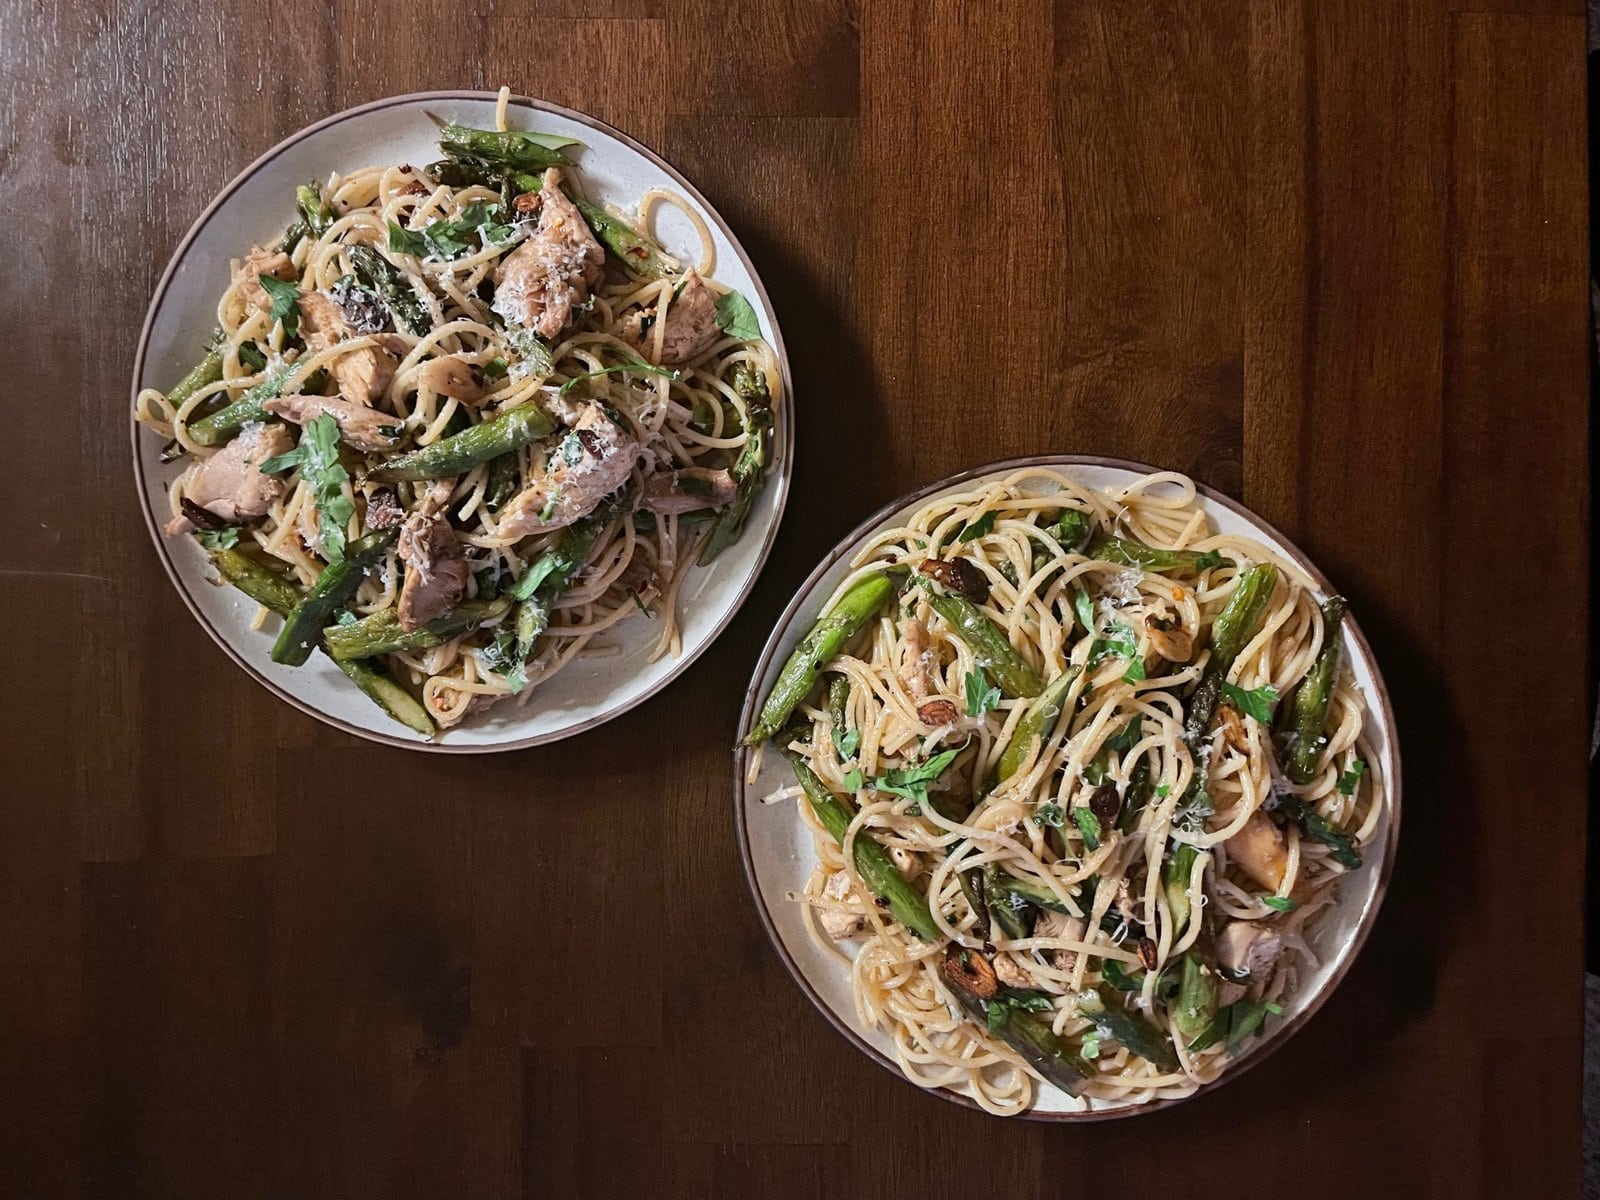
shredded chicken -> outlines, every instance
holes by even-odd
[[[268,311],[272,306],[272,297],[258,280],[263,275],[286,281],[296,279],[296,271],[289,255],[280,250],[270,250],[254,245],[240,268],[238,277],[242,282],[242,292],[250,305],[262,311]]]
[[[1263,977],[1282,952],[1284,944],[1280,936],[1265,926],[1250,921],[1232,921],[1216,939],[1217,963],[1234,976]]]
[[[691,269],[685,276],[670,303],[660,329],[660,353],[651,360],[662,365],[674,365],[687,362],[697,357],[717,341],[721,333],[715,306],[716,295],[697,272]],[[623,324],[619,336],[648,358],[655,354],[657,313],[655,309],[632,314]]]
[[[641,451],[639,443],[598,404],[590,403],[569,434],[555,446],[542,474],[508,502],[498,527],[501,536],[520,537],[568,526],[592,512],[604,498],[626,482]]]
[[[344,398],[358,405],[370,405],[374,399],[385,392],[393,378],[398,364],[393,349],[402,351],[407,343],[391,334],[382,340],[382,345],[369,345],[339,355],[328,364],[328,369]],[[300,303],[302,329],[308,348],[315,354],[357,334],[344,308],[325,292],[315,291],[301,294]]]
[[[288,429],[280,423],[246,425],[240,434],[215,454],[198,462],[189,476],[184,494],[186,499],[226,523],[236,523],[265,515],[271,505],[285,494],[288,484],[279,476],[262,474],[259,469],[262,463],[291,449],[293,443]],[[193,530],[196,526],[188,516],[177,516],[166,525],[165,533],[173,536]]]
[[[1004,985],[1015,988],[1032,988],[1036,986],[1032,976],[1016,962],[1010,953],[998,953],[994,956],[993,965],[998,980]]]
[[[644,508],[660,514],[681,513],[706,509],[721,509],[733,500],[738,489],[730,471],[705,468],[686,468],[680,470],[652,475],[646,482],[642,504]]]
[[[933,678],[935,665],[934,654],[929,644],[927,631],[920,620],[914,617],[902,618],[900,629],[904,648],[902,661],[900,665],[902,678],[912,699],[919,703],[927,698],[933,687]]]
[[[402,431],[399,419],[392,415],[339,397],[295,394],[270,398],[263,403],[264,410],[302,427],[322,414],[332,415],[339,428],[341,439],[356,450],[367,452],[389,449],[397,443]]]
[[[1267,814],[1258,810],[1251,815],[1240,830],[1225,842],[1229,855],[1254,882],[1275,892],[1282,884],[1287,868],[1287,851],[1283,834]]]
[[[1066,914],[1045,909],[1035,922],[1033,936],[1040,938],[1057,938],[1067,940],[1081,940],[1083,933],[1083,922]],[[1076,968],[1077,956],[1073,951],[1057,948],[1046,952],[1047,960],[1058,970],[1069,973]]]
[[[538,221],[534,233],[501,262],[496,274],[493,309],[508,321],[530,328],[546,340],[556,339],[574,319],[574,310],[583,304],[601,277],[605,252],[574,205],[560,189],[561,172],[553,167],[544,173],[540,196]]]
[[[866,920],[863,915],[839,909],[823,908],[817,910],[817,922],[827,937],[835,941],[846,939],[859,933],[866,928]],[[830,876],[823,890],[823,896],[831,901],[842,902],[848,900],[851,890],[851,880],[848,872],[840,870]]]
[[[470,572],[462,548],[445,516],[431,511],[425,506],[405,519],[397,541],[399,556],[407,567],[398,603],[398,617],[401,628],[409,632],[449,612],[463,595]]]
[[[445,356],[428,360],[419,367],[416,376],[419,385],[472,406],[476,406],[482,399],[485,393],[470,364],[456,356]]]

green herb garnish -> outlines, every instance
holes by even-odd
[[[322,413],[306,424],[299,443],[294,449],[263,462],[259,468],[262,474],[275,474],[296,467],[312,487],[315,498],[319,536],[324,557],[331,563],[342,561],[346,539],[345,530],[354,512],[354,504],[343,490],[350,476],[339,460],[339,428],[332,414]]]
[[[1364,759],[1355,759],[1349,769],[1341,774],[1337,782],[1337,790],[1343,795],[1352,795],[1355,791],[1367,769],[1367,765]]]
[[[991,510],[983,513],[975,520],[964,526],[957,534],[955,540],[957,544],[985,536],[991,532],[995,524],[996,514]]]
[[[996,708],[1003,696],[999,687],[988,686],[988,681],[980,670],[971,670],[964,677],[967,716],[977,717]]]
[[[298,282],[281,280],[271,275],[263,274],[257,276],[258,281],[268,294],[272,301],[269,314],[270,321],[281,321],[285,335],[291,338],[297,336],[299,315],[298,302],[300,291]]]
[[[214,551],[232,548],[238,544],[240,533],[240,526],[230,526],[222,529],[199,531],[196,536],[201,546],[208,550]]]
[[[1071,816],[1084,840],[1086,849],[1092,852],[1100,847],[1102,835],[1102,828],[1098,817],[1087,806],[1076,806],[1071,809]]]
[[[716,298],[715,309],[718,325],[731,337],[744,341],[758,340],[762,336],[758,317],[750,303],[737,291],[731,291]]]
[[[1270,724],[1280,694],[1270,684],[1247,690],[1230,683],[1224,682],[1221,689],[1224,697],[1234,708],[1264,725]]]

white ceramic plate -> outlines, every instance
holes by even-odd
[[[803,991],[840,1033],[881,1066],[903,1078],[886,1034],[859,1026],[846,970],[836,957],[813,942],[802,924],[799,905],[786,896],[801,892],[815,864],[813,841],[793,802],[764,805],[763,798],[794,780],[780,754],[763,747],[761,772],[747,786],[750,750],[735,751],[734,797],[737,834],[745,869],[761,918],[783,962]],[[1365,864],[1342,881],[1337,902],[1310,942],[1322,965],[1305,979],[1264,1034],[1251,1040],[1224,1074],[1182,1099],[1190,1099],[1231,1079],[1286,1040],[1314,1013],[1349,967],[1375,919],[1391,870],[1400,817],[1400,761],[1389,698],[1369,647],[1356,621],[1348,616],[1343,624],[1347,661],[1368,703],[1366,734],[1381,765],[1389,816],[1377,839],[1364,850]],[[1018,459],[964,472],[928,486],[881,509],[843,540],[811,574],[780,618],[762,653],[741,714],[740,731],[747,730],[785,662],[872,533],[898,523],[938,495],[974,489],[980,481],[1032,467],[1057,467],[1092,489],[1116,489],[1157,469],[1121,460],[1065,455]],[[1303,554],[1274,529],[1226,497],[1199,485],[1199,501],[1219,532],[1252,536],[1301,566],[1325,594],[1333,593],[1329,582]],[[1095,1120],[1149,1113],[1182,1101],[1172,1100],[1133,1105],[1075,1099],[1049,1085],[1036,1084],[1035,1104],[1026,1115],[1032,1119],[1066,1121]],[[939,1088],[940,1097],[977,1108],[968,1094]]]
[[[649,188],[666,187],[686,197],[707,221],[716,245],[715,279],[744,293],[759,315],[763,336],[776,352],[783,381],[772,466],[740,540],[707,568],[694,568],[678,593],[683,653],[647,663],[658,628],[651,621],[624,622],[615,633],[620,655],[576,662],[537,690],[522,707],[506,702],[428,742],[391,720],[321,655],[297,669],[270,660],[272,634],[248,628],[257,607],[236,590],[213,586],[204,552],[190,538],[164,539],[159,528],[167,512],[166,489],[183,464],[160,465],[161,440],[133,423],[133,457],[140,502],[159,555],[180,594],[203,627],[240,666],[286,701],[347,732],[390,744],[444,752],[482,752],[521,748],[570,736],[617,716],[660,690],[694,661],[725,628],[752,588],[774,539],[788,491],[793,449],[793,409],[789,366],[769,299],[749,259],[725,222],[686,179],[644,145],[590,117],[537,100],[515,96],[508,110],[509,127],[572,136],[584,144],[572,152],[589,196],[630,209]],[[201,357],[232,257],[277,238],[290,218],[295,185],[372,164],[432,162],[438,158],[437,131],[428,114],[482,128],[493,128],[496,96],[485,92],[434,92],[385,99],[337,114],[301,131],[267,152],[228,185],[186,235],[158,285],[141,337],[134,370],[133,395],[146,386],[169,387]],[[670,250],[688,262],[698,257],[699,240],[687,218],[669,206],[658,207],[655,230]]]

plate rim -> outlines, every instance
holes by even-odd
[[[1046,1123],[1088,1123],[1148,1115],[1189,1101],[1223,1086],[1268,1057],[1310,1021],[1341,984],[1363,948],[1382,908],[1395,863],[1400,830],[1403,774],[1398,730],[1388,689],[1369,642],[1354,615],[1346,613],[1344,630],[1372,665],[1374,706],[1395,769],[1389,773],[1389,816],[1385,828],[1383,857],[1372,894],[1338,967],[1298,1013],[1257,1044],[1236,1066],[1184,1096],[1102,1110],[1042,1112],[1032,1106],[1014,1115],[1019,1119]],[[1121,469],[1148,475],[1170,472],[1132,459],[1087,454],[1042,454],[1010,458],[960,470],[917,488],[881,506],[840,539],[796,588],[794,596],[775,622],[754,667],[741,709],[738,730],[747,729],[761,699],[757,689],[777,650],[781,632],[787,630],[819,579],[894,513],[962,483],[1032,467],[1092,467]],[[991,1116],[968,1095],[947,1087],[921,1088],[907,1080],[900,1068],[822,998],[791,955],[776,926],[758,885],[745,810],[745,779],[751,755],[762,748],[735,743],[731,784],[735,830],[742,870],[764,932],[790,978],[827,1022],[871,1061],[907,1085],[949,1103]],[[1288,555],[1327,595],[1337,594],[1331,582],[1295,542],[1243,504],[1190,476],[1198,494],[1269,533],[1288,551]]]
[[[596,117],[533,96],[511,93],[507,106],[549,113],[595,129],[614,139],[663,171],[725,239],[749,276],[764,312],[771,316],[771,341],[783,386],[781,405],[784,453],[777,464],[777,504],[752,569],[722,617],[697,648],[682,655],[656,684],[621,704],[565,729],[484,744],[449,743],[444,729],[437,740],[411,738],[355,725],[295,696],[257,670],[230,643],[194,602],[176,567],[150,505],[140,438],[141,427],[134,415],[154,325],[181,261],[223,204],[263,168],[294,145],[330,127],[391,107],[418,103],[470,100],[496,104],[500,93],[478,88],[410,92],[351,106],[306,125],[273,145],[231,178],[201,212],[174,248],[153,292],[139,336],[132,371],[128,412],[134,483],[145,524],[170,583],[199,625],[239,668],[282,701],[329,726],[368,741],[426,753],[467,755],[510,752],[564,740],[593,730],[661,694],[722,637],[751,595],[767,564],[788,503],[796,446],[792,374],[777,315],[761,276],[731,225],[683,173],[635,137]]]

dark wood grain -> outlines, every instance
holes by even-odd
[[[0,600],[15,629],[0,774],[0,1196],[921,1196],[1146,1195],[1227,1196],[1565,1196],[1577,1193],[1586,694],[1589,450],[1582,0],[1026,1],[980,6],[883,0],[423,0],[133,5],[0,0],[0,195],[8,220],[0,310],[13,441],[0,552]],[[1323,1013],[1272,1058],[1211,1098],[1145,1119],[1080,1130],[995,1122],[921,1094],[855,1056],[791,987],[753,917],[731,838],[726,749],[755,650],[796,582],[847,528],[881,502],[947,471],[1038,449],[1116,454],[1177,467],[1242,498],[1302,543],[1353,599],[1393,686],[1406,758],[1406,827],[1390,897],[1370,945]],[[239,167],[310,119],[386,93],[504,83],[616,122],[686,170],[734,223],[773,292],[795,367],[801,451],[788,520],[757,593],[719,645],[661,698],[572,743],[480,762],[442,761],[356,743],[279,704],[226,662],[171,594],[133,504],[123,406],[137,331],[155,278],[190,220]]]

